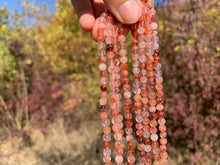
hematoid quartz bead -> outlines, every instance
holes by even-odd
[[[103,160],[106,165],[110,165],[114,164],[121,165],[134,165],[137,161],[142,165],[150,165],[153,163],[156,165],[166,165],[168,156],[166,144],[167,144],[166,122],[164,110],[163,87],[163,82],[160,59],[159,44],[159,39],[157,30],[158,26],[154,20],[155,12],[153,0],[141,0],[143,8],[142,15],[137,23],[129,26],[121,24],[112,16],[110,12],[105,12],[98,18],[97,37],[99,53],[99,68],[101,77],[100,109],[100,116],[102,120],[103,130]],[[131,54],[131,60],[129,60],[130,54],[126,48],[126,33],[132,28],[133,36]],[[130,80],[130,69],[133,74],[133,81]],[[128,68],[132,65],[132,69]],[[112,129],[113,134],[110,133]],[[112,145],[111,141],[115,143]]]

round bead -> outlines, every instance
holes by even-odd
[[[158,139],[158,135],[156,134],[152,134],[151,137],[152,142],[153,141],[157,141]]]
[[[115,157],[115,161],[118,163],[122,163],[123,161],[123,156],[120,155],[116,155]]]

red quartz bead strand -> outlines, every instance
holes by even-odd
[[[100,64],[99,66],[101,78],[101,89],[102,91],[100,95],[101,99],[100,98],[100,103],[101,107],[100,108],[101,112],[100,116],[102,119],[102,123],[104,127],[103,130],[104,134],[103,137],[104,143],[103,141],[103,146],[104,150],[103,151],[104,155],[103,160],[105,163],[105,165],[112,165],[111,158],[110,142],[111,138],[110,134],[111,130],[110,126],[109,128],[110,123],[107,112],[106,113],[107,107],[107,74],[106,67],[107,69],[106,62],[106,58],[104,57],[105,53],[104,35],[105,27],[104,21],[103,17],[101,17],[98,25],[97,36],[99,44],[98,43],[99,54],[100,56],[99,60]]]

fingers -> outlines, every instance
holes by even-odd
[[[90,0],[71,0],[76,12],[78,16],[80,25],[83,30],[88,31],[92,31],[93,27],[95,23],[95,19],[92,5]]]
[[[107,7],[115,16],[119,21],[125,24],[131,24],[137,22],[140,17],[141,17],[142,11],[142,5],[140,1],[138,0],[104,0],[105,3]]]

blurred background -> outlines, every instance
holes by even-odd
[[[102,128],[98,109],[99,92],[99,80],[97,45],[93,40],[90,33],[84,32],[80,29],[77,18],[69,1],[65,0],[0,0],[0,154],[0,165],[102,165]],[[187,165],[191,164],[202,165],[220,165],[220,159],[220,0],[198,0],[178,1],[170,0],[166,2],[157,1],[157,21],[159,25],[160,46],[164,78],[168,132],[168,141],[169,165]]]

